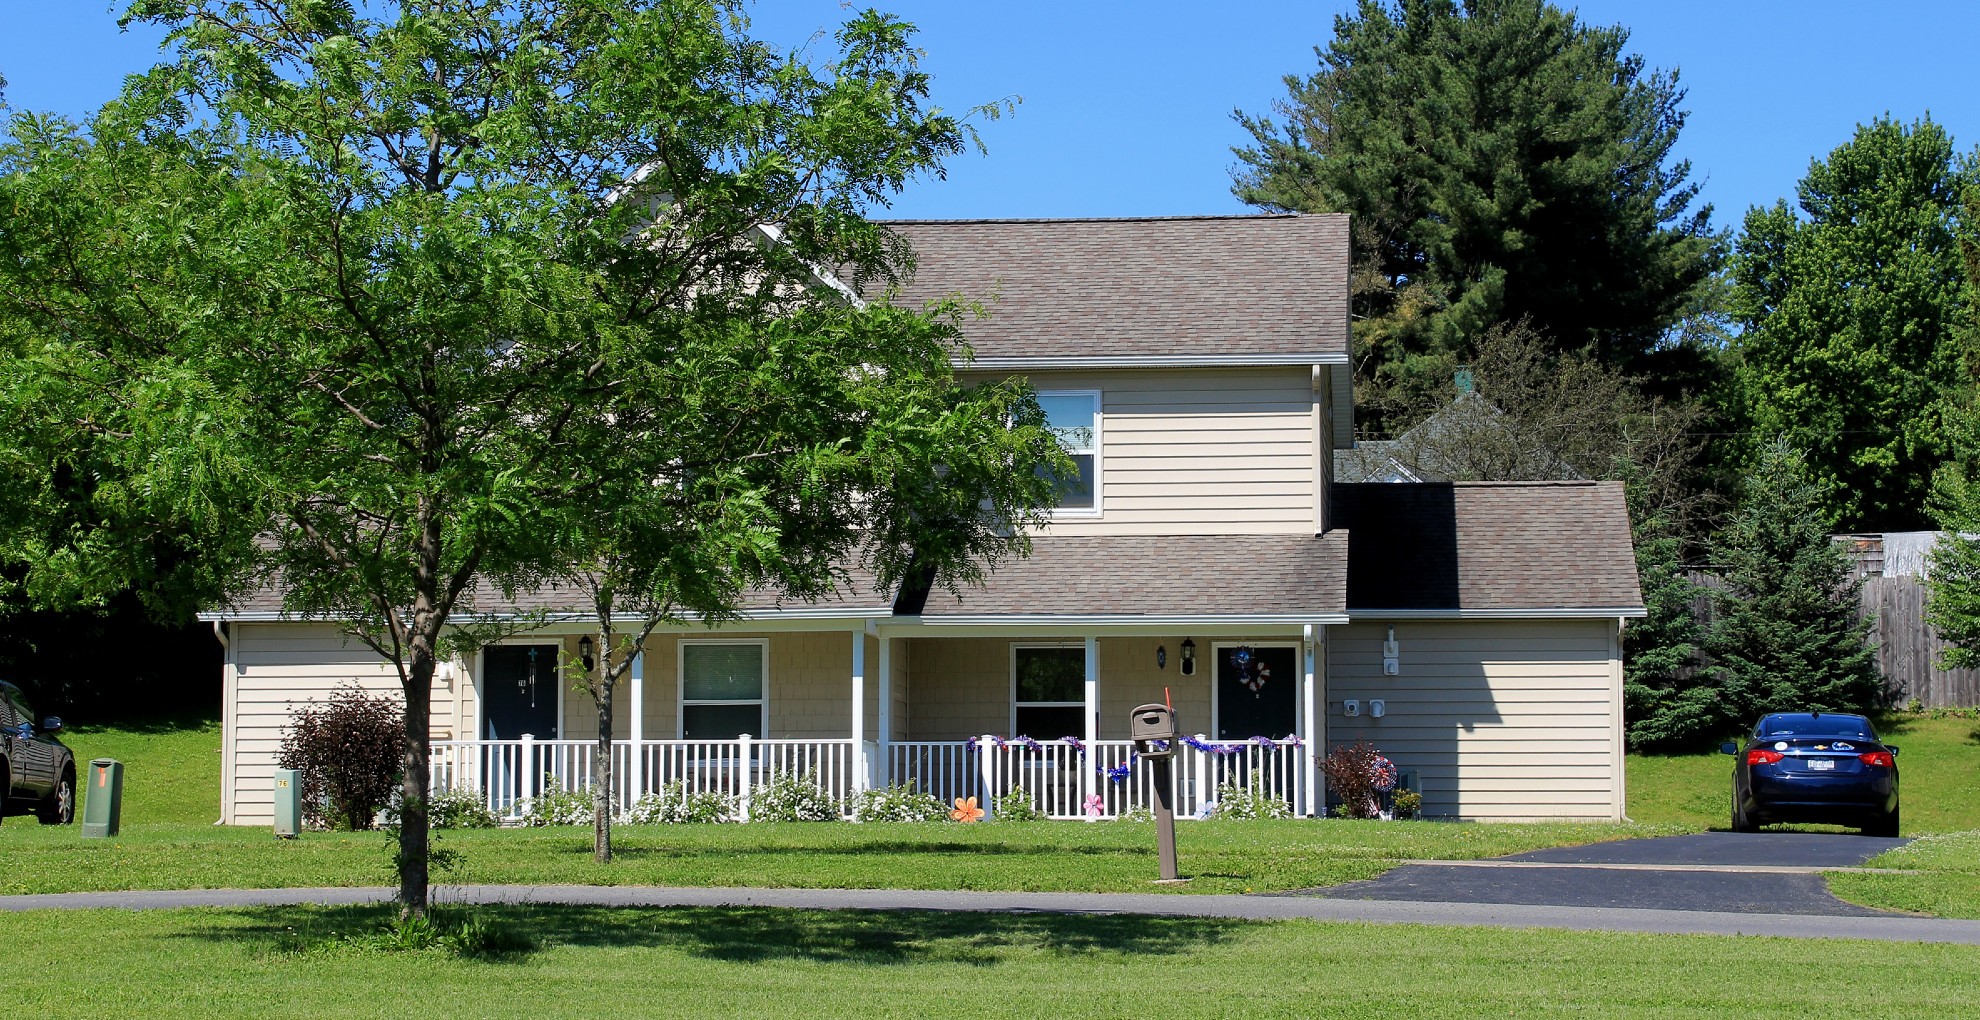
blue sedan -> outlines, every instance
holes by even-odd
[[[1730,827],[1737,832],[1754,832],[1762,825],[1783,822],[1829,823],[1860,827],[1867,836],[1897,836],[1899,829],[1899,778],[1896,760],[1899,748],[1880,742],[1868,720],[1858,715],[1823,713],[1774,713],[1760,718],[1742,748],[1734,742],[1723,743],[1721,751],[1735,756]]]

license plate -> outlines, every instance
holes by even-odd
[[[1810,770],[1817,771],[1832,771],[1836,768],[1836,763],[1834,759],[1819,758],[1808,759],[1808,766]]]

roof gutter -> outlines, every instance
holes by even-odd
[[[1648,614],[1644,607],[1576,607],[1489,609],[1396,609],[1350,608],[1347,615],[1353,620],[1495,620],[1643,618]]]
[[[1345,353],[1329,353],[1233,355],[1182,355],[982,357],[954,362],[956,368],[994,371],[1070,369],[1226,368],[1331,365],[1347,365],[1350,361]]]

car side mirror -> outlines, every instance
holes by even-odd
[[[1885,745],[1885,749],[1894,757],[1899,754],[1900,748],[1894,745],[1889,745]]]
[[[44,719],[42,729],[47,733],[51,735],[59,734],[63,729],[63,723],[60,717],[51,716]]]
[[[1737,755],[1738,751],[1738,746],[1736,741],[1725,741],[1720,746],[1720,752],[1729,755]]]

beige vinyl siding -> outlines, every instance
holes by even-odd
[[[893,704],[891,716],[891,732],[887,735],[890,740],[911,740],[912,706],[910,687],[912,673],[910,640],[897,639],[886,639],[892,641],[891,666],[892,673],[891,686]]]
[[[1315,527],[1316,465],[1321,462],[1319,417],[1323,401],[1314,391],[1311,366],[1281,368],[1041,372],[1028,377],[1038,390],[1098,390],[1101,394],[1099,467],[1101,512],[1095,517],[1060,516],[1045,529],[1052,534],[1223,534],[1312,533]]]
[[[306,704],[327,699],[338,688],[353,684],[371,693],[401,698],[400,683],[391,665],[366,646],[342,635],[333,624],[269,624],[241,623],[231,625],[233,702],[223,737],[227,772],[222,820],[233,825],[272,825],[273,769],[295,711]],[[436,677],[432,695],[432,737],[437,740],[452,739],[458,727],[454,687],[459,683]]]
[[[751,735],[772,739],[850,738],[851,732],[850,706],[853,633],[845,631],[767,633],[694,631],[689,633],[654,633],[644,645],[644,737],[652,741],[679,737],[679,645],[682,640],[754,642],[768,641],[769,733]],[[566,729],[576,739],[595,738],[595,717],[588,693],[574,692],[566,694]],[[877,642],[868,638],[867,708],[870,734],[877,716]],[[629,718],[630,678],[615,689],[615,739],[630,739]],[[582,720],[589,729],[580,732],[571,728],[573,720]]]
[[[1333,747],[1365,737],[1401,768],[1418,770],[1428,816],[1478,819],[1619,818],[1622,813],[1618,661],[1615,646],[1616,621],[1608,620],[1395,622],[1401,675],[1382,676],[1381,647],[1387,625],[1368,622],[1330,629],[1328,646],[1327,737]],[[1341,710],[1344,699],[1359,699],[1363,715],[1348,719]],[[1386,700],[1385,718],[1368,716],[1369,699]]]

